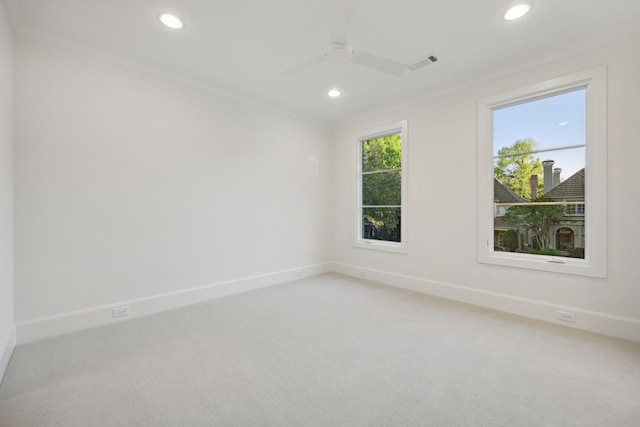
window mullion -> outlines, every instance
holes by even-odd
[[[368,175],[384,173],[400,171],[402,170],[399,168],[395,169],[391,169],[383,170],[372,171],[362,172],[362,175]]]

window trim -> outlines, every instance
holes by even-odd
[[[391,124],[366,131],[358,134],[355,138],[357,169],[356,178],[356,199],[354,229],[353,235],[354,239],[352,245],[357,248],[369,249],[408,254],[407,237],[407,197],[408,193],[407,189],[408,163],[408,130],[407,120],[403,120]],[[362,141],[393,134],[400,133],[402,146],[401,161],[401,203],[400,207],[401,211],[401,219],[400,242],[396,242],[367,239],[362,238],[362,178],[363,174],[362,167]]]
[[[478,213],[477,236],[477,255],[479,263],[601,278],[607,278],[607,133],[606,66],[602,66],[556,78],[500,94],[480,99],[477,106],[478,132],[477,207]],[[586,151],[585,163],[588,171],[585,177],[585,203],[589,213],[585,218],[585,258],[551,257],[494,251],[493,240],[493,142],[492,111],[498,108],[516,104],[576,89],[582,87],[586,89],[585,135]]]

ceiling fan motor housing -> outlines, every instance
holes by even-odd
[[[344,43],[338,42],[333,42],[330,48],[326,54],[328,61],[334,64],[343,64],[351,61],[353,57],[353,52],[351,47]]]

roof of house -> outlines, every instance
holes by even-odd
[[[521,203],[529,201],[518,195],[512,190],[503,184],[496,178],[494,176],[494,201],[498,203]]]
[[[549,191],[545,196],[554,199],[580,199],[584,200],[585,188],[585,168],[582,168],[570,177],[565,180]]]

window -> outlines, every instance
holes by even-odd
[[[585,214],[585,206],[583,202],[582,204],[578,204],[568,205],[567,208],[567,215],[574,216],[584,216]]]
[[[366,248],[400,252],[406,252],[406,187],[407,129],[406,120],[389,126],[367,132],[357,138],[358,168],[357,193],[357,214],[354,246]]]
[[[552,80],[514,91],[480,100],[478,108],[478,260],[484,263],[598,277],[606,277],[606,70],[602,67]],[[508,231],[518,239],[506,246],[501,236]]]

